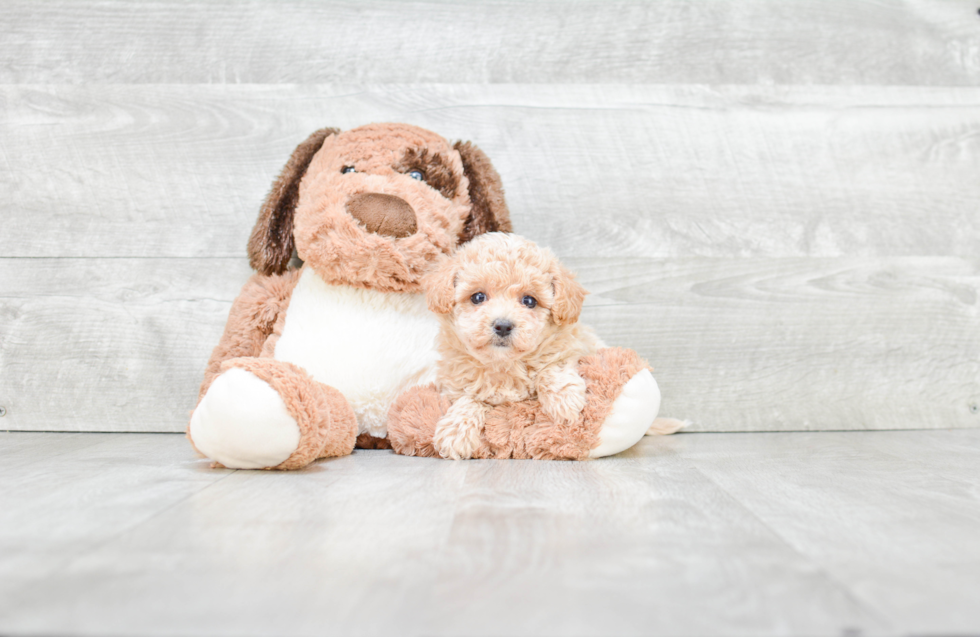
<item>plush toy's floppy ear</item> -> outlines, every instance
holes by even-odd
[[[274,183],[262,207],[248,244],[248,251],[251,267],[264,275],[280,274],[286,270],[294,248],[293,229],[293,219],[298,197],[300,182],[314,156],[328,136],[338,133],[339,129],[326,128],[316,131],[297,147]]]
[[[565,325],[575,323],[579,317],[585,297],[588,293],[583,286],[576,281],[574,275],[563,266],[557,265],[552,271],[552,282],[554,290],[554,300],[551,310],[552,318],[557,325]]]
[[[481,234],[494,231],[511,232],[511,224],[500,176],[494,168],[486,154],[470,142],[457,141],[453,146],[460,154],[464,169],[464,173],[469,183],[469,197],[472,207],[459,238],[459,243],[463,244]]]
[[[425,290],[428,309],[434,313],[445,314],[451,312],[455,304],[455,281],[457,273],[456,262],[448,256],[442,256],[432,267],[423,278],[422,283]]]

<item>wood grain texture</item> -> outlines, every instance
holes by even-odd
[[[439,570],[435,595],[451,611],[438,613],[431,635],[532,635],[711,635],[737,631],[746,634],[830,634],[855,626],[880,631],[888,624],[858,604],[848,591],[822,573],[816,563],[801,559],[787,545],[696,469],[682,455],[663,451],[661,445],[643,442],[641,450],[630,450],[609,462],[553,463],[546,468],[533,461],[515,463],[471,462]],[[696,605],[697,612],[679,600]]]
[[[8,412],[0,421],[2,429],[81,431],[183,431],[194,404],[206,361],[221,335],[230,305],[250,272],[244,259],[0,259],[0,403]]]
[[[6,0],[0,20],[0,83],[283,83],[364,82],[515,83],[683,83],[929,85],[976,86],[980,81],[980,44],[975,3],[963,0],[906,0],[884,3],[862,0],[812,0],[789,3],[772,0],[748,0],[737,3],[702,2],[697,0],[582,2],[492,0],[477,2],[402,2],[375,0],[356,2],[263,1],[244,4],[228,1],[52,1]]]
[[[646,440],[625,454],[592,462],[477,461],[457,462],[396,456],[386,451],[361,451],[290,473],[209,470],[181,436],[116,435],[47,463],[36,449],[19,453],[40,462],[15,472],[0,471],[8,487],[0,491],[0,510],[17,512],[0,520],[0,568],[8,594],[0,596],[0,631],[13,634],[242,635],[669,635],[903,634],[912,613],[881,612],[792,543],[719,483],[732,477],[761,488],[782,476],[783,465],[801,443],[844,449],[855,434],[683,436]],[[864,548],[878,540],[874,527],[852,535],[850,522],[828,514],[816,543],[826,553]],[[774,460],[747,474],[736,465],[708,476],[700,467],[713,443],[726,441],[750,457],[774,456]],[[875,475],[884,488],[887,477],[866,471],[859,455],[845,454],[833,461],[838,502],[863,502],[850,486],[859,476]],[[925,503],[920,524],[895,541],[910,548],[947,524],[965,520],[946,506]],[[923,598],[975,625],[980,619],[974,604],[923,592]],[[903,575],[868,578],[881,588],[899,588],[915,582]],[[773,500],[770,507],[808,519],[797,502]],[[905,562],[919,569],[932,565],[930,554],[910,553]],[[909,496],[882,491],[881,509],[906,502]],[[923,615],[915,626],[949,626]],[[21,434],[0,434],[0,448]],[[943,495],[965,504],[963,496],[944,490]],[[918,432],[941,438],[948,432]]]
[[[980,16],[967,0],[843,1],[707,3],[693,0],[585,2],[363,2],[93,1],[10,2],[0,14],[0,402],[7,410],[0,427],[14,429],[182,431],[210,348],[216,343],[229,305],[248,273],[243,257],[247,237],[265,191],[295,145],[320,126],[351,127],[374,121],[407,121],[481,146],[502,174],[517,231],[556,250],[595,292],[585,316],[609,341],[637,349],[657,367],[667,415],[693,420],[693,430],[969,427],[980,425],[977,257],[980,245]]]
[[[692,431],[904,429],[980,426],[980,262],[955,258],[849,259],[817,259],[569,260],[593,294],[581,320],[595,325],[607,342],[635,348],[653,364],[664,395],[661,414],[693,421]]]
[[[903,628],[905,634],[974,634],[980,626],[975,607],[976,593],[980,588],[980,545],[977,541],[980,518],[980,457],[980,431],[944,432],[858,433],[846,436],[806,435],[704,436],[670,440],[666,442],[787,542],[794,550],[821,564],[830,578],[854,592],[856,599]],[[969,462],[950,465],[950,460],[967,458]]]
[[[582,317],[611,344],[634,348],[653,364],[664,395],[662,414],[693,421],[692,430],[705,431],[950,428],[980,426],[980,262],[950,257],[824,259],[569,259],[568,263],[592,292]],[[231,302],[249,273],[243,259],[0,259],[0,404],[8,409],[0,428],[22,430],[183,431],[211,348],[217,343]]]
[[[79,552],[58,570],[36,579],[23,562],[6,570],[11,580],[22,585],[0,603],[0,632],[85,632],[129,634],[146,630],[158,634],[226,634],[249,635],[290,634],[390,634],[394,627],[418,626],[431,608],[426,579],[450,528],[456,501],[466,473],[465,465],[366,452],[314,465],[297,473],[210,471],[206,460],[196,459],[184,439],[172,436],[159,447],[156,440],[138,434],[129,438],[143,441],[142,451],[120,466],[102,463],[103,473],[115,477],[111,484],[92,476],[72,484],[72,492],[99,502],[107,500],[118,517],[130,514],[115,498],[132,497],[131,482],[150,479],[156,466],[164,463],[188,481],[211,475],[211,487],[183,497],[184,505],[164,506],[153,496],[143,506],[157,506],[155,519],[128,532],[110,531],[103,525],[87,526],[96,517],[74,508],[48,515],[50,529],[35,546],[56,542],[64,527],[79,528]],[[46,470],[54,478],[83,474],[78,463],[61,462]],[[42,486],[28,484],[14,492],[13,500],[27,502]],[[89,472],[101,464],[78,453]],[[147,600],[180,600],[179,604],[143,604]],[[158,487],[172,493],[180,489],[165,482]],[[109,535],[105,542],[87,543],[85,539]],[[156,455],[144,471],[144,454]],[[143,618],[135,621],[129,611],[136,607]],[[379,541],[390,531],[395,533],[388,541]]]
[[[50,587],[58,573],[62,573],[80,556],[116,541],[169,508],[229,476],[229,471],[211,471],[190,452],[182,435],[112,435],[90,434],[0,434],[0,512],[0,597],[5,607],[0,616],[10,611],[10,603],[26,590],[47,589],[49,601],[66,601],[63,590]],[[0,632],[11,634],[10,625],[0,628]]]
[[[980,628],[980,613],[975,602],[978,572],[980,429],[954,431],[695,434],[648,438],[621,455],[583,463],[519,461],[447,461],[396,456],[386,451],[366,451],[317,463],[297,473],[211,470],[180,435],[114,434],[0,434],[0,632],[7,634],[241,635],[599,635],[976,634]]]
[[[387,85],[383,86],[170,86],[0,86],[0,184],[7,192],[0,202],[0,256],[135,256],[168,257],[241,256],[263,195],[293,148],[313,130],[328,125],[346,128],[373,121],[406,121],[438,131],[450,139],[472,139],[488,153],[503,176],[516,230],[555,249],[562,256],[714,257],[873,256],[951,255],[972,257],[980,253],[980,89],[878,87],[506,86]]]

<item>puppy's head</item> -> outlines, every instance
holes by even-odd
[[[501,233],[489,233],[481,236],[460,247],[453,256],[444,258],[424,279],[429,309],[444,316],[444,324],[471,355],[484,363],[510,361],[530,356],[563,327],[577,322],[586,292],[569,271],[562,266],[551,252],[519,236]]]
[[[265,274],[283,273],[294,251],[327,282],[390,291],[415,291],[421,288],[421,276],[438,256],[484,232],[511,228],[499,177],[482,151],[466,141],[452,145],[436,134],[413,126],[397,124],[374,124],[342,132],[330,128],[316,132],[295,150],[266,200],[248,246],[252,267]]]

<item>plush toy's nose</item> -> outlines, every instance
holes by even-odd
[[[363,224],[369,232],[398,238],[410,236],[417,231],[417,220],[413,208],[404,200],[395,196],[377,193],[364,193],[352,196],[345,205],[348,213]]]

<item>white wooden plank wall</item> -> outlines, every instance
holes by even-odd
[[[636,348],[653,363],[665,394],[663,413],[693,420],[695,430],[863,429],[980,426],[980,17],[977,3],[961,1],[649,2],[263,2],[242,5],[218,2],[5,2],[0,17],[0,378],[1,430],[182,431],[206,360],[247,271],[244,246],[264,191],[294,146],[316,127],[405,120],[484,147],[502,174],[517,231],[550,246],[577,269],[593,293],[585,317],[611,342]]]
[[[805,0],[743,0],[738,3],[700,0],[616,1],[506,0],[360,1],[259,0],[243,5],[232,0],[74,1],[5,0],[0,24],[4,37],[0,83],[202,83],[301,84],[343,82],[544,83],[903,85],[976,86],[980,65],[975,2],[958,0]]]

